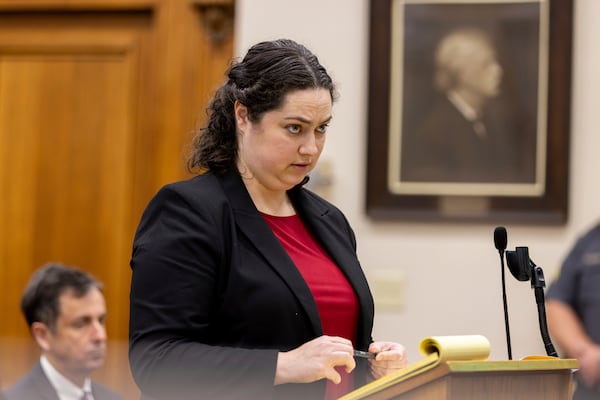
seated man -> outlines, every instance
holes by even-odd
[[[78,269],[51,262],[36,271],[27,285],[21,299],[21,310],[29,326],[33,337],[41,350],[41,359],[27,375],[23,377],[4,393],[8,400],[54,399],[59,400],[79,400],[83,399],[104,400],[119,400],[121,396],[102,386],[91,382],[90,375],[94,370],[103,365],[106,351],[106,332],[105,327],[106,307],[101,284],[88,274]]]

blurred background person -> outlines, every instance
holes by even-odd
[[[562,264],[558,277],[548,288],[546,308],[549,331],[553,339],[562,352],[561,356],[571,358],[577,358],[581,368],[575,373],[576,385],[574,400],[588,400],[600,398],[600,223],[591,229],[578,239]]]
[[[34,339],[41,350],[40,361],[23,377],[7,390],[5,394],[8,400],[54,399],[59,400],[118,400],[122,397],[105,387],[91,381],[90,374],[103,365],[106,352],[106,332],[105,328],[106,308],[101,284],[88,274],[79,269],[56,263],[49,263],[37,270],[32,276],[24,291],[21,301],[21,309]]]

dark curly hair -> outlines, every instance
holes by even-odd
[[[188,160],[188,168],[192,171],[198,169],[204,171],[208,170],[219,174],[235,168],[238,148],[235,119],[234,104],[236,100],[247,108],[249,119],[254,122],[259,121],[265,112],[279,108],[289,92],[300,89],[319,88],[327,89],[330,93],[333,102],[337,96],[335,86],[331,78],[316,56],[304,46],[292,40],[286,39],[261,42],[251,47],[241,62],[233,62],[227,73],[227,80],[216,92],[207,109],[209,118],[207,126],[197,131],[192,144],[192,152]]]

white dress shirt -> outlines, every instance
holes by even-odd
[[[87,377],[84,382],[83,388],[76,385],[61,374],[55,369],[45,356],[42,355],[40,361],[41,366],[44,372],[51,384],[55,389],[60,400],[81,400],[85,392],[88,392],[91,397],[91,380]]]
[[[487,130],[485,126],[481,120],[481,116],[476,112],[474,108],[469,105],[459,94],[454,91],[449,91],[447,94],[447,98],[468,121],[472,123],[474,131],[481,138],[485,138],[487,135]]]

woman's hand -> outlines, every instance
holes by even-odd
[[[369,352],[377,353],[376,358],[369,360],[370,364],[370,371],[373,379],[377,379],[407,366],[408,362],[406,354],[406,350],[404,346],[400,344],[392,342],[372,342],[369,347]]]
[[[356,365],[353,355],[353,347],[351,341],[340,337],[322,336],[308,342],[297,348],[287,352],[280,352],[278,356],[274,385],[286,383],[307,383],[316,381],[325,378],[330,380],[337,384],[341,382],[341,377],[335,369],[336,366],[344,366],[347,373],[352,371]]]

